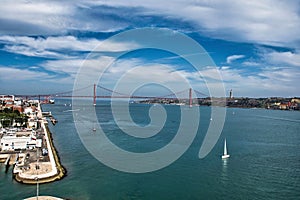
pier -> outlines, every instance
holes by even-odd
[[[5,173],[6,171],[6,174],[9,169],[9,167],[15,164],[15,157],[16,159],[17,155],[11,153],[7,153],[3,154],[4,153],[0,154],[0,162],[3,162],[5,167]]]
[[[9,160],[10,162],[11,155],[9,155],[6,160],[4,164],[6,169],[5,170],[6,174],[8,170],[10,165],[9,164]]]
[[[9,165],[9,160],[10,162],[11,155],[8,155],[8,156],[4,164],[5,166]]]

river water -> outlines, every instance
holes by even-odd
[[[49,127],[53,135],[54,144],[59,154],[62,164],[67,170],[67,176],[61,180],[52,183],[40,185],[40,195],[51,195],[72,200],[97,199],[193,199],[271,199],[298,199],[300,195],[300,112],[272,110],[227,108],[227,114],[225,124],[220,138],[210,153],[203,160],[197,157],[210,120],[210,107],[200,107],[201,115],[198,132],[192,144],[184,154],[172,164],[160,170],[148,173],[136,174],[121,172],[106,166],[93,157],[83,145],[75,127],[69,100],[56,100],[55,105],[43,105],[43,111],[50,111],[59,122],[54,126],[49,123]],[[122,148],[134,152],[147,152],[161,148],[169,142],[176,134],[180,118],[180,106],[165,106],[168,116],[165,127],[161,133],[146,139],[136,139],[125,135],[116,125],[108,102],[100,101],[96,107],[96,112],[102,128],[110,140]],[[23,185],[12,180],[11,169],[5,174],[5,167],[1,163],[0,170],[0,199],[21,199],[35,195],[36,187],[31,185]],[[150,121],[148,111],[151,105],[141,104],[132,104],[130,110],[133,120],[138,123],[147,125]],[[227,140],[227,146],[231,157],[225,161],[220,158],[223,151],[223,145],[225,136]],[[88,131],[92,132],[93,127],[87,127]]]

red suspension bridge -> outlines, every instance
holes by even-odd
[[[202,98],[210,96],[198,91],[191,88],[180,91],[179,92],[171,93],[165,95],[155,96],[137,95],[127,94],[112,90],[99,85],[93,84],[94,85],[89,85],[85,87],[74,90],[63,92],[49,94],[21,95],[15,95],[16,97],[29,98],[38,98],[41,102],[42,98],[44,103],[50,100],[50,98],[93,98],[93,104],[96,105],[96,99],[112,99],[116,98],[133,99],[158,100],[168,99],[171,100],[180,100],[184,99],[189,101],[189,105],[191,106],[194,98]]]

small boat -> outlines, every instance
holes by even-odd
[[[94,126],[92,130],[94,131],[92,132],[96,132],[96,125],[94,123]]]
[[[58,120],[53,117],[50,117],[50,120],[54,126],[58,121]]]
[[[224,151],[222,157],[222,159],[226,159],[230,157],[231,156],[227,153],[227,149],[226,140],[225,138],[224,145]]]

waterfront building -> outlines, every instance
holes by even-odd
[[[5,102],[6,101],[10,100],[13,101],[15,100],[15,96],[13,95],[0,95],[0,100]]]
[[[36,137],[34,136],[34,132],[31,131],[27,132],[22,132],[8,131],[0,140],[0,146],[2,151],[12,151],[17,150],[34,149],[36,146]]]
[[[36,145],[36,141],[31,138],[32,137],[28,137],[22,136],[24,137],[10,136],[3,136],[1,139],[0,144],[1,142],[1,150],[4,151],[21,150],[30,149],[34,149]]]

